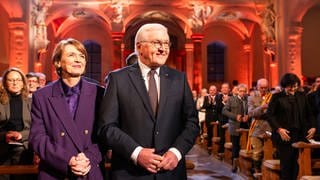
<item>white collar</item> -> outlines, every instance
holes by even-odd
[[[138,61],[139,66],[141,70],[141,72],[143,77],[147,77],[148,74],[151,69],[151,68],[144,64],[139,60]],[[159,75],[160,67],[159,67],[155,69],[157,75]]]

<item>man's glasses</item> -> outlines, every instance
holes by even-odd
[[[7,79],[7,82],[11,84],[16,83],[22,82],[22,79]]]
[[[171,46],[171,42],[169,41],[141,41],[138,43],[150,43],[153,47],[158,49],[159,48],[163,48],[161,47],[168,48]]]

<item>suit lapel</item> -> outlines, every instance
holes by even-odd
[[[158,110],[158,116],[165,113],[164,111],[166,102],[167,100],[167,96],[169,88],[171,83],[171,79],[170,79],[167,67],[163,66],[160,69],[160,96]]]
[[[155,120],[148,95],[141,72],[141,71],[137,63],[129,67],[129,76],[131,81],[143,102],[143,103],[149,114],[152,118],[154,120]]]
[[[55,111],[56,115],[57,115],[59,120],[63,125],[64,126],[66,131],[79,151],[81,152],[82,148],[78,134],[77,129],[69,111],[64,95],[63,97],[63,92],[61,84],[61,80],[55,82],[52,88],[52,97],[49,97],[49,101],[52,107],[53,111]]]
[[[77,125],[84,128],[92,130],[91,129],[92,123],[91,119],[92,119],[91,113],[92,111],[87,108],[91,108],[95,107],[95,101],[96,89],[91,88],[88,82],[83,79],[82,80],[82,86],[79,98],[79,101],[77,109],[75,115],[75,121],[77,121]]]

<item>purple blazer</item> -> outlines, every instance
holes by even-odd
[[[102,159],[101,153],[93,135],[96,112],[100,103],[99,102],[102,98],[104,89],[97,85],[88,82],[82,78],[82,86],[79,98],[79,104],[75,115],[75,119],[73,120],[63,93],[61,80],[56,81],[35,92],[33,95],[33,99],[31,113],[32,123],[29,138],[29,145],[40,157],[39,172],[38,179],[44,179],[48,180],[53,179],[61,179],[68,178],[74,179],[69,167],[68,165],[70,158],[82,152],[90,159],[91,167],[91,171],[83,178],[96,180],[103,179],[102,170],[103,166],[101,165]],[[82,177],[76,177],[76,179],[82,179]]]

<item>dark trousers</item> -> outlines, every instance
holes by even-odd
[[[231,134],[232,149],[232,159],[237,158],[239,157],[240,145],[240,136],[232,135]]]
[[[276,143],[275,142],[276,146],[279,156],[280,162],[280,179],[283,180],[296,180],[298,175],[299,169],[298,158],[299,154],[297,149],[292,147],[292,143],[296,142],[299,140],[298,135],[299,137],[299,132],[295,129],[289,129],[290,132],[289,135],[292,139],[288,142],[282,141],[280,136],[278,133],[274,132],[275,133]]]

